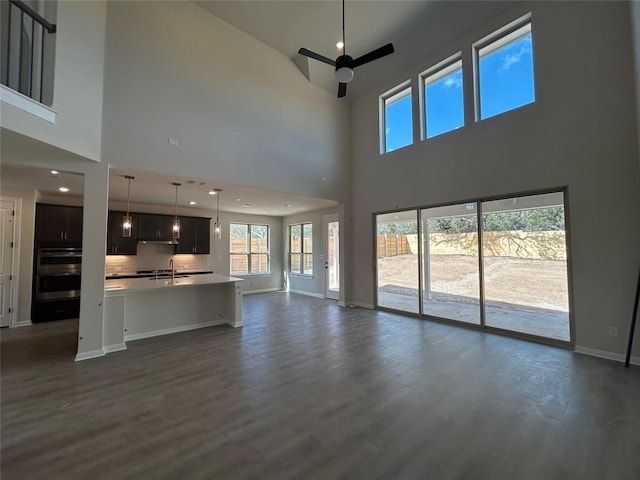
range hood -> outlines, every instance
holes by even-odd
[[[172,245],[178,245],[178,240],[176,239],[166,239],[150,238],[146,238],[142,237],[137,239],[137,243],[140,244],[149,244]]]

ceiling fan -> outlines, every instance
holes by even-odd
[[[297,53],[333,66],[336,72],[336,79],[339,81],[337,98],[345,97],[346,93],[347,85],[354,77],[354,69],[357,67],[381,58],[394,52],[393,44],[389,43],[355,59],[346,54],[345,23],[345,0],[342,0],[342,54],[334,60],[304,48],[300,48]]]

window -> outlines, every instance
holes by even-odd
[[[412,97],[410,82],[406,82],[380,97],[381,137],[384,141],[381,147],[381,153],[387,153],[413,143]]]
[[[304,224],[289,225],[289,272],[305,275],[313,275],[313,246],[312,223],[302,223]]]
[[[254,275],[269,274],[270,270],[269,241],[269,225],[258,225],[230,223],[230,275]]]
[[[531,103],[535,101],[532,40],[530,16],[524,18],[517,21],[475,44],[475,52],[477,79],[477,88],[476,92],[477,110],[479,119],[485,119],[499,114]]]
[[[424,113],[422,134],[423,138],[430,138],[458,128],[464,126],[463,85],[461,54],[457,54],[426,71],[421,77],[423,88]]]

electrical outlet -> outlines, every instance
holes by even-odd
[[[115,267],[115,271],[118,272],[120,272],[122,269],[122,267]]]
[[[178,146],[179,143],[177,139],[171,138],[169,138],[168,141],[169,144],[174,146]]]
[[[183,264],[182,267],[185,268],[189,268],[189,265],[187,264]]]
[[[618,328],[616,327],[611,326],[609,327],[608,328],[608,332],[609,336],[613,336],[614,337],[618,336]]]

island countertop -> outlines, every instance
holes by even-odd
[[[212,273],[210,274],[188,275],[176,274],[176,278],[165,277],[157,279],[153,277],[113,279],[109,279],[105,280],[105,293],[149,290],[176,287],[182,287],[204,285],[225,284],[239,282],[244,282],[242,278],[233,277],[219,274]]]

